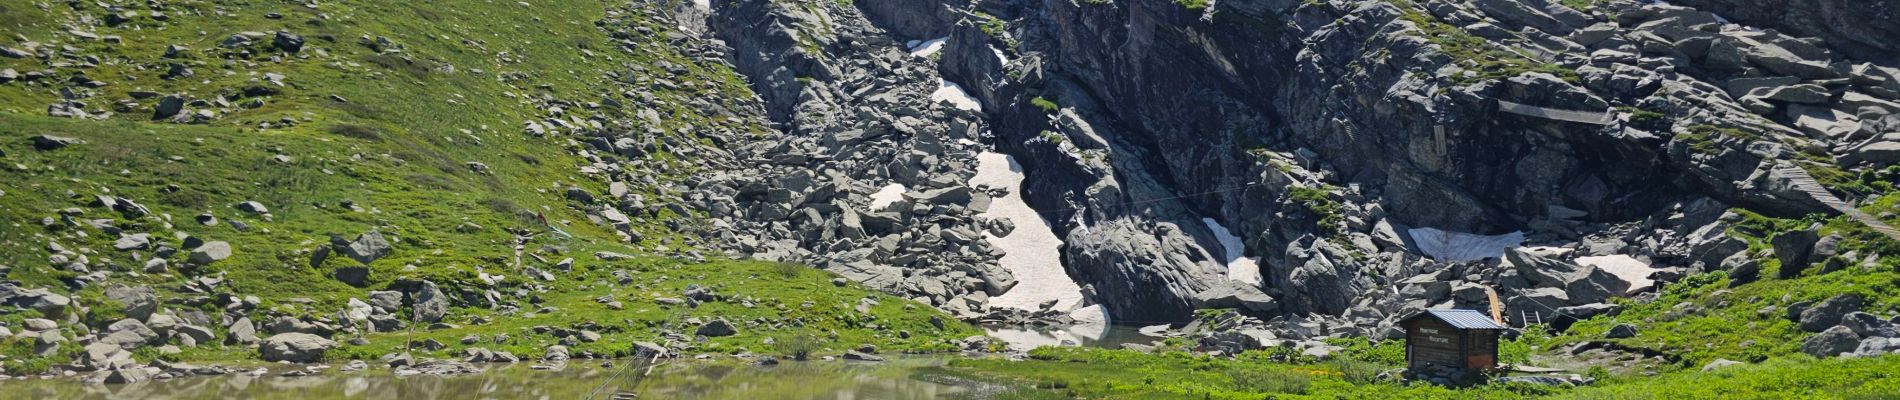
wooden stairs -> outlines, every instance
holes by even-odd
[[[1777,167],[1787,176],[1797,189],[1807,194],[1816,200],[1860,223],[1895,240],[1900,242],[1900,230],[1885,223],[1876,217],[1866,213],[1852,206],[1829,191],[1809,174],[1806,170],[1795,166],[1782,165]]]

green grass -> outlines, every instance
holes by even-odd
[[[1574,70],[1557,65],[1543,62],[1494,44],[1490,40],[1473,35],[1456,26],[1441,21],[1408,0],[1388,0],[1401,10],[1401,19],[1412,23],[1422,32],[1419,36],[1435,44],[1456,63],[1470,71],[1477,72],[1473,77],[1460,74],[1450,77],[1455,84],[1463,85],[1477,82],[1506,79],[1531,72],[1548,73],[1573,84],[1581,82],[1581,78]]]
[[[1821,236],[1840,234],[1845,240],[1839,244],[1839,251],[1881,255],[1873,268],[1861,268],[1855,260],[1839,271],[1824,272],[1817,264],[1791,279],[1775,279],[1781,263],[1772,257],[1760,259],[1762,280],[1731,288],[1725,271],[1695,275],[1664,287],[1658,300],[1647,302],[1625,302],[1622,313],[1576,323],[1565,334],[1554,339],[1552,347],[1586,341],[1605,341],[1628,347],[1655,350],[1677,360],[1666,368],[1697,368],[1717,358],[1746,361],[1759,361],[1794,353],[1802,339],[1809,335],[1783,316],[1788,306],[1799,301],[1817,302],[1836,295],[1856,292],[1867,300],[1866,310],[1891,310],[1900,306],[1900,244],[1844,217],[1793,219],[1770,218],[1744,210],[1735,210],[1744,217],[1729,233],[1750,242],[1752,253],[1769,250],[1768,240],[1775,234],[1805,228],[1814,223],[1822,222]],[[1603,339],[1609,328],[1623,322],[1639,326],[1639,336],[1621,339]],[[1885,205],[1872,206],[1871,213],[1891,206],[1891,199]]]
[[[1575,10],[1588,12],[1596,7],[1605,0],[1560,0],[1560,3]]]
[[[1031,99],[1031,104],[1047,114],[1053,114],[1060,110],[1060,105],[1054,102],[1040,96],[1038,96]]]
[[[1342,205],[1336,200],[1332,198],[1329,190],[1323,187],[1307,187],[1295,186],[1290,188],[1287,195],[1292,201],[1317,217],[1317,224],[1322,232],[1331,233],[1336,233],[1344,220]]]
[[[434,338],[459,350],[461,336],[509,334],[513,340],[480,345],[534,357],[554,338],[522,331],[535,325],[566,327],[593,321],[607,339],[575,349],[611,353],[626,350],[626,340],[657,338],[661,328],[690,332],[681,320],[721,315],[740,325],[741,334],[699,345],[707,351],[771,351],[765,337],[815,334],[821,352],[867,342],[896,351],[949,349],[947,340],[979,332],[931,309],[854,286],[836,287],[823,272],[762,262],[730,261],[690,264],[659,258],[655,249],[692,250],[686,235],[669,228],[669,221],[692,227],[696,215],[634,213],[633,229],[646,240],[623,244],[611,227],[590,222],[584,205],[565,199],[566,188],[576,186],[605,199],[608,176],[580,172],[593,162],[574,155],[588,138],[562,131],[538,137],[521,132],[523,123],[549,114],[527,98],[567,101],[563,118],[632,121],[614,131],[650,131],[691,143],[708,141],[693,133],[722,128],[754,133],[767,131],[743,116],[727,115],[691,105],[701,99],[732,110],[751,93],[741,78],[722,64],[698,61],[662,44],[665,36],[636,34],[632,28],[670,29],[660,21],[609,19],[607,11],[624,3],[593,0],[549,0],[529,5],[490,1],[324,3],[316,10],[281,2],[168,3],[168,22],[142,16],[120,26],[85,28],[125,38],[122,44],[75,41],[60,22],[101,13],[92,3],[59,4],[43,10],[30,1],[0,0],[0,25],[31,40],[69,45],[108,61],[83,72],[110,85],[82,91],[94,109],[131,98],[133,92],[182,93],[197,100],[265,84],[277,93],[242,99],[262,105],[233,110],[202,126],[149,121],[154,100],[144,100],[103,122],[43,117],[60,92],[48,84],[15,82],[0,86],[0,225],[0,265],[13,267],[6,278],[67,294],[93,310],[83,321],[98,327],[121,316],[97,285],[70,292],[64,282],[86,274],[47,264],[49,241],[87,255],[94,271],[110,270],[112,283],[151,285],[165,301],[201,296],[182,289],[198,277],[223,277],[222,293],[257,296],[263,303],[255,315],[325,316],[398,280],[431,279],[451,295],[495,290],[523,310],[511,315],[475,305],[457,305],[447,320],[459,328],[416,332],[415,339]],[[132,253],[112,250],[113,235],[82,224],[41,225],[41,219],[75,207],[85,212],[72,218],[109,220],[120,230],[151,233],[155,243],[178,245],[177,232],[233,244],[234,257],[189,273],[179,270],[186,253],[175,255],[169,272],[144,274]],[[307,254],[333,234],[348,237],[374,229],[391,238],[394,253],[370,264],[370,284],[358,289],[332,279],[333,269],[355,263],[340,256],[313,268]],[[663,146],[646,160],[653,170],[629,172],[658,179],[662,185],[632,185],[633,192],[662,203],[664,183],[684,180],[695,166]],[[289,30],[307,38],[305,49],[295,55],[270,51],[268,44],[225,50],[218,44],[235,32]],[[689,281],[753,301],[753,309],[723,301],[694,309],[658,307],[654,297],[676,297]],[[523,256],[524,266],[550,270],[550,262],[572,256],[578,265],[549,282],[533,280],[515,267],[515,232],[538,233],[524,248],[549,262]],[[334,358],[371,358],[401,348],[405,334],[374,334],[369,345],[339,349]],[[151,215],[137,216],[88,206],[93,195],[127,197],[151,209]],[[181,360],[229,360],[255,357],[252,349],[208,347],[186,349]],[[42,134],[76,137],[87,143],[53,151],[33,151],[27,138]],[[55,70],[62,78],[79,70],[30,59],[0,59],[0,67],[22,71]],[[65,357],[31,358],[9,353],[8,370],[63,363]],[[190,63],[197,76],[176,80],[159,79],[166,62]],[[231,206],[241,201],[260,201],[273,212],[269,219],[240,213]],[[357,43],[360,36],[384,37],[402,51],[388,54]],[[649,256],[612,263],[593,259],[597,250]],[[163,59],[164,47],[175,44],[192,49],[183,61]],[[540,212],[573,238],[549,234],[533,216]],[[634,286],[612,284],[615,269],[634,273]],[[881,303],[866,315],[852,309],[867,295]],[[593,299],[612,294],[626,309],[610,310]],[[215,214],[221,223],[204,227],[192,219],[202,213]],[[478,271],[507,276],[494,286],[477,279]],[[286,86],[260,83],[265,73],[282,73]],[[665,117],[653,122],[634,115],[647,107]],[[753,318],[784,322],[775,327],[750,327]],[[486,174],[469,170],[468,161],[488,165]],[[927,322],[932,316],[947,323],[941,330]],[[621,107],[584,105],[611,100]],[[18,341],[1,341],[13,353]]]
[[[1201,11],[1212,5],[1210,0],[1174,0],[1175,4],[1179,5],[1193,11]]]
[[[973,359],[952,361],[942,373],[1011,385],[1014,389],[996,398],[1185,399],[1507,399],[1530,398],[1573,399],[1676,398],[1703,399],[1728,398],[1761,399],[1794,398],[1843,399],[1873,399],[1892,394],[1900,385],[1900,357],[1819,360],[1803,357],[1778,358],[1758,365],[1737,366],[1706,373],[1695,370],[1672,372],[1656,376],[1609,376],[1593,386],[1567,388],[1497,384],[1455,389],[1423,384],[1411,385],[1380,379],[1372,371],[1392,367],[1352,360],[1305,364],[1290,364],[1269,360],[1260,352],[1248,352],[1234,358],[1218,358],[1175,352],[1149,354],[1123,350],[1043,348],[1032,351],[1029,360]]]

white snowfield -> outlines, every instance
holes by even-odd
[[[947,41],[948,37],[939,38],[921,41],[915,40],[907,42],[910,55],[917,57],[928,57],[939,52]]]
[[[869,211],[877,211],[882,209],[886,206],[897,202],[901,200],[904,193],[908,191],[906,186],[899,183],[893,183],[883,187],[877,192],[870,194],[870,200]]]
[[[1015,227],[1007,236],[997,237],[988,232],[983,233],[989,243],[1007,252],[1000,260],[1001,266],[1010,271],[1018,282],[1010,291],[990,299],[990,306],[1034,310],[1045,301],[1056,300],[1055,310],[1068,310],[1077,306],[1082,300],[1081,288],[1067,274],[1061,263],[1060,248],[1063,244],[1047,221],[1021,199],[1021,184],[1024,178],[1022,167],[1009,155],[991,152],[985,152],[978,155],[977,173],[968,184],[972,187],[1007,188],[1008,194],[993,199],[983,217],[1009,220]]]
[[[981,112],[981,105],[977,99],[970,95],[960,86],[956,83],[940,79],[940,88],[933,92],[929,98],[934,102],[948,102],[954,107],[961,109]]]
[[[1224,263],[1227,267],[1227,275],[1229,279],[1255,285],[1261,284],[1261,275],[1257,259],[1244,256],[1244,245],[1241,238],[1233,234],[1225,227],[1211,218],[1202,218],[1203,222],[1213,233],[1222,245],[1224,256]]]
[[[1481,235],[1448,231],[1432,228],[1416,228],[1408,231],[1414,242],[1417,251],[1441,262],[1462,262],[1501,257],[1506,250],[1518,247],[1526,240],[1522,231],[1499,235]]]

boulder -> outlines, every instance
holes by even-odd
[[[252,321],[247,316],[231,323],[227,328],[226,344],[231,345],[256,343],[259,339],[256,335],[256,330]]]
[[[84,141],[76,138],[48,135],[37,135],[30,138],[33,146],[36,150],[45,151],[55,150],[78,144],[83,144]]]
[[[320,361],[326,351],[336,347],[338,343],[319,336],[305,333],[285,333],[271,336],[262,343],[259,348],[261,358],[265,361],[314,362]]]
[[[153,290],[148,286],[130,286],[116,285],[106,289],[104,293],[107,298],[123,306],[122,313],[129,318],[142,321],[148,319],[157,309],[159,302]]]
[[[365,266],[351,266],[336,268],[333,275],[335,279],[354,287],[363,287],[368,284],[370,269]]]
[[[1724,359],[1717,359],[1704,365],[1701,369],[1702,372],[1708,372],[1730,366],[1744,364],[1742,362]]]
[[[279,50],[290,53],[298,53],[305,44],[305,39],[299,35],[294,34],[286,31],[279,31],[274,34],[272,41],[272,46]]]
[[[1562,306],[1599,303],[1626,293],[1629,287],[1629,283],[1610,273],[1592,266],[1580,265],[1572,262],[1537,256],[1513,249],[1505,251],[1505,259],[1514,267],[1514,271],[1534,287],[1562,288],[1568,301]]]
[[[398,291],[371,291],[368,296],[368,302],[383,312],[393,312],[399,309],[403,301],[403,293]]]
[[[112,344],[128,350],[143,346],[155,342],[160,336],[154,331],[149,328],[141,321],[128,318],[111,323],[97,340],[100,343]]]
[[[1891,322],[1867,313],[1855,311],[1847,314],[1842,317],[1840,324],[1849,328],[1863,338],[1874,337],[1882,337],[1891,338],[1900,337],[1900,330]]]
[[[338,252],[362,264],[366,265],[389,254],[394,249],[379,231],[374,230],[359,235],[353,240],[346,241],[339,236],[331,236],[331,245],[334,251]]]
[[[1610,329],[1606,334],[1606,338],[1616,339],[1633,337],[1637,335],[1637,330],[1633,325],[1627,324],[1617,324]]]
[[[1850,329],[1843,326],[1836,326],[1804,339],[1800,347],[1800,351],[1815,357],[1822,358],[1834,357],[1858,349],[1862,339]]]
[[[702,325],[696,329],[695,334],[700,336],[715,337],[721,337],[734,335],[738,332],[735,327],[723,318],[716,318]]]
[[[1232,280],[1223,280],[1196,294],[1194,298],[1198,308],[1240,308],[1257,313],[1277,313],[1279,306],[1276,300],[1257,287],[1243,282]]]
[[[1795,277],[1813,263],[1813,251],[1820,238],[1817,231],[1812,229],[1786,232],[1775,235],[1770,241],[1777,259],[1781,262],[1781,268],[1777,274],[1780,279],[1787,279]]]
[[[447,314],[448,301],[446,297],[433,282],[424,280],[418,291],[414,293],[414,307],[415,319],[422,323],[433,323],[441,320]]]
[[[569,350],[566,346],[560,345],[551,345],[546,348],[544,355],[544,359],[550,361],[561,361],[569,359]]]
[[[1800,312],[1798,322],[1799,329],[1809,332],[1818,332],[1840,324],[1846,315],[1860,310],[1863,304],[1863,299],[1858,294],[1845,294],[1832,297]]]
[[[195,265],[208,265],[229,258],[233,251],[231,245],[223,241],[211,241],[203,244],[194,249],[186,259],[191,263]]]

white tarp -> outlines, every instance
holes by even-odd
[[[1432,228],[1415,228],[1407,231],[1414,241],[1415,251],[1442,262],[1463,262],[1502,257],[1505,250],[1518,247],[1526,240],[1522,231],[1499,235],[1482,235],[1448,231]]]

